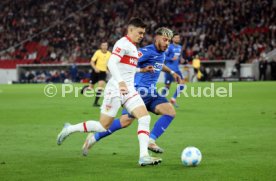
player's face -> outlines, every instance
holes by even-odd
[[[175,35],[172,39],[173,43],[178,44],[180,43],[180,35]]]
[[[131,28],[132,40],[134,43],[138,43],[143,39],[145,32],[145,28],[136,27],[132,27],[134,28]]]
[[[156,38],[156,46],[159,51],[166,51],[170,43],[170,41],[171,39],[166,36],[164,36],[158,35]]]
[[[108,48],[108,43],[102,43],[101,46],[101,50],[104,52],[106,52]]]

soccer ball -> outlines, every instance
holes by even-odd
[[[182,151],[181,160],[185,167],[186,166],[196,166],[200,164],[202,157],[202,155],[199,149],[195,147],[191,146],[190,146],[188,147],[187,147]]]

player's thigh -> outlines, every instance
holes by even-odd
[[[91,74],[90,83],[92,84],[96,84],[98,81],[98,73],[94,72]]]
[[[103,101],[101,108],[101,113],[102,113],[111,117],[116,117],[117,113],[121,106],[121,101],[119,97],[110,97],[105,95]]]
[[[166,102],[167,103],[163,103],[156,105],[155,109],[155,113],[157,114],[164,115],[169,115],[174,117],[176,113],[175,109],[174,108],[170,103]]]
[[[107,75],[106,72],[102,71],[98,74],[98,87],[104,87],[104,83],[105,85]]]
[[[134,116],[134,117],[139,119],[139,118],[144,116],[149,114],[148,113],[148,112],[144,103],[140,95],[138,94],[136,94],[136,95],[128,99],[126,103],[125,102],[124,106],[130,114]]]

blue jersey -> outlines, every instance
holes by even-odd
[[[166,63],[165,61],[166,66],[170,68],[172,70],[176,72],[177,71],[179,71],[179,66],[181,55],[181,45],[178,45],[170,44],[166,52]],[[171,60],[175,57],[177,57],[177,59],[175,60]]]
[[[165,52],[161,52],[157,50],[154,44],[150,44],[150,45],[140,48],[138,64],[137,67],[142,68],[151,65],[154,67],[154,73],[150,72],[140,73],[136,73],[135,78],[135,84],[136,88],[141,87],[152,88],[153,86],[156,87],[156,84],[158,80],[160,73],[162,70],[165,59]]]

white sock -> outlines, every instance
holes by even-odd
[[[100,122],[92,120],[90,120],[85,122],[84,122],[69,126],[68,129],[68,130],[70,133],[79,132],[103,132],[107,130],[102,126]]]
[[[149,133],[150,119],[151,119],[149,115],[145,116],[144,116],[139,119],[138,120],[138,137],[140,149],[140,158],[145,156],[149,156],[148,149],[149,137]]]

